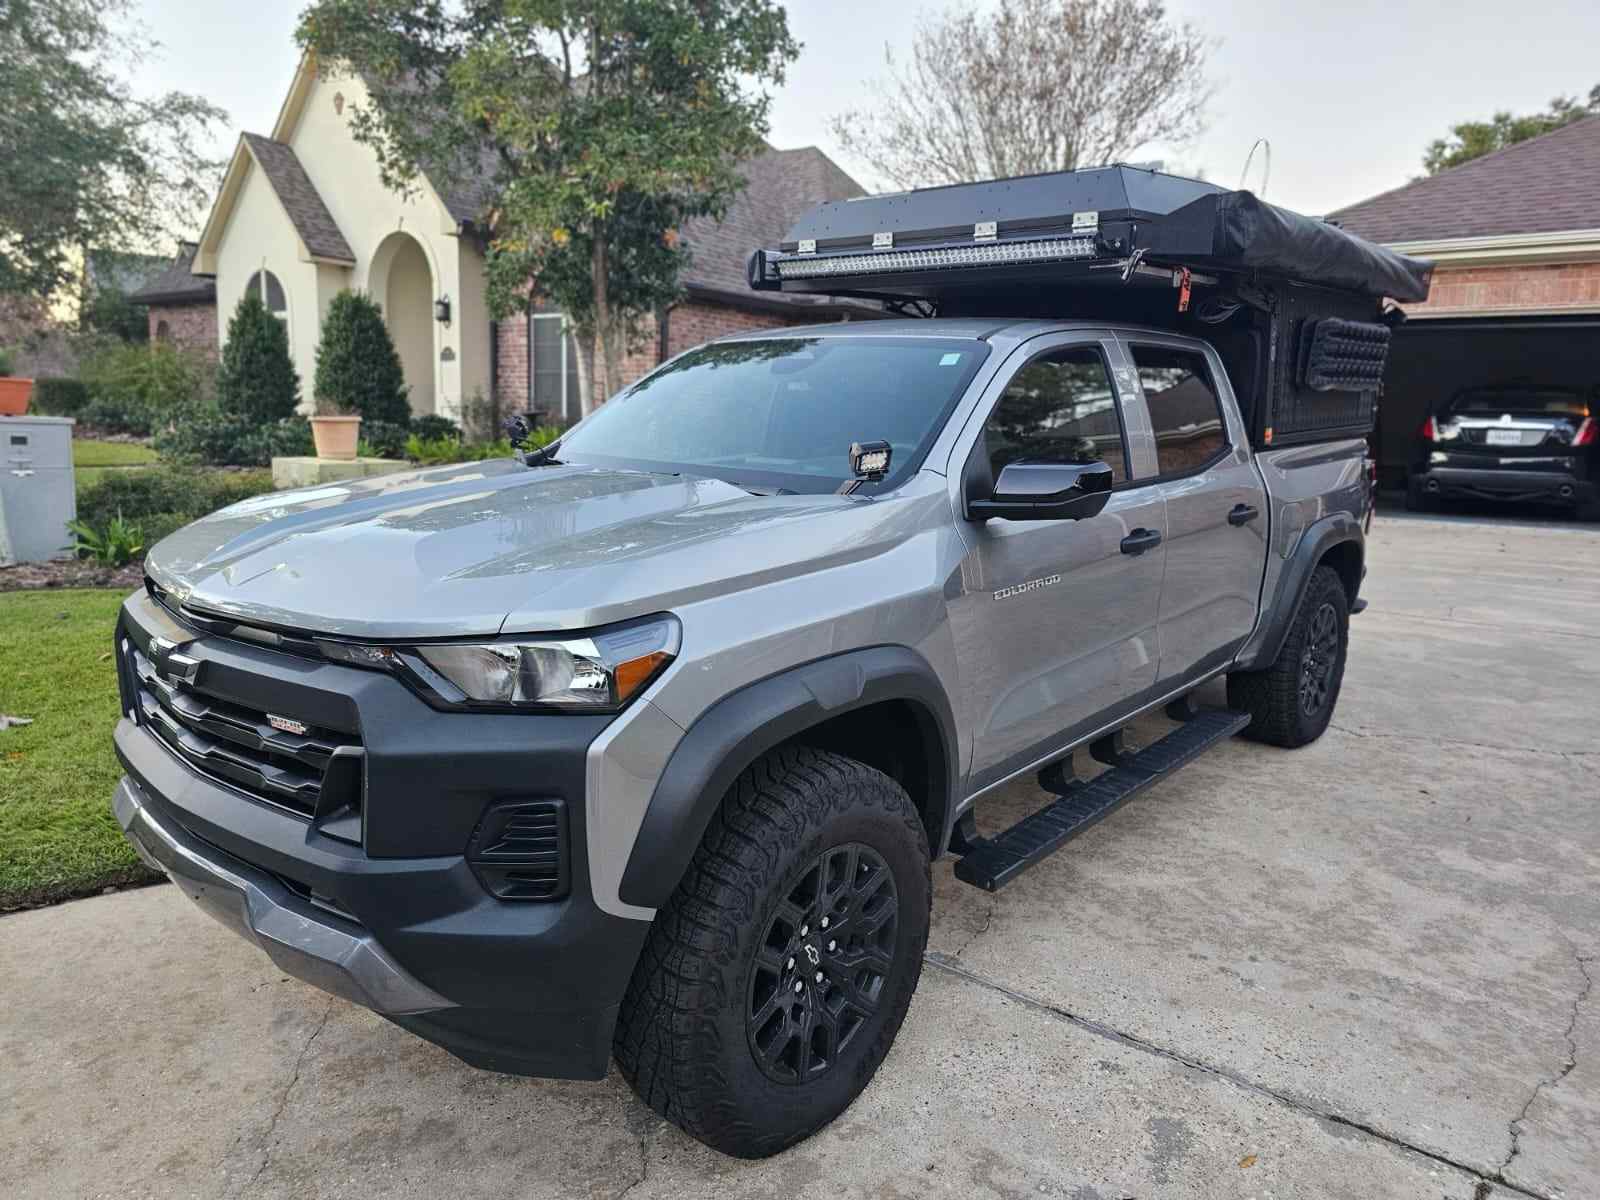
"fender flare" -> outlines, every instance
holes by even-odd
[[[738,776],[762,754],[810,728],[849,711],[887,700],[907,701],[932,722],[941,753],[930,755],[927,823],[940,839],[931,847],[936,858],[946,841],[958,771],[956,726],[950,703],[937,674],[922,656],[903,646],[883,646],[851,651],[792,668],[749,685],[721,699],[696,719],[675,749],[654,789],[619,885],[619,898],[628,904],[657,909],[668,901],[684,874],[715,811]]]
[[[1338,545],[1351,542],[1356,543],[1364,563],[1364,534],[1359,520],[1347,512],[1337,512],[1321,518],[1305,529],[1294,553],[1281,571],[1276,593],[1265,610],[1255,633],[1246,644],[1235,661],[1235,668],[1242,670],[1266,669],[1275,661],[1287,636],[1315,569],[1329,550]]]

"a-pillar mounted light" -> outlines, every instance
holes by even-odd
[[[451,318],[451,302],[449,297],[446,293],[435,300],[433,307],[436,321],[446,325],[450,324]]]

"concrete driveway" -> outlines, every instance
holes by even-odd
[[[165,886],[0,919],[0,1190],[11,1196],[717,1196],[1305,1197],[1600,1196],[1600,826],[1600,621],[1600,529],[1381,518],[1371,541],[1370,611],[1358,618],[1337,726],[1314,747],[1287,753],[1238,741],[1219,748],[994,897],[962,885],[940,864],[928,967],[900,1040],[873,1084],[845,1118],[792,1152],[756,1165],[717,1156],[653,1117],[615,1076],[590,1084],[532,1081],[477,1072],[363,1011],[288,979]],[[984,815],[989,826],[1011,819],[1040,796],[1019,785]]]

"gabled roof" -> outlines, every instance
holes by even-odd
[[[295,231],[303,260],[353,266],[356,257],[292,148],[285,143],[246,132],[240,138],[198,242],[198,250],[191,268],[196,275],[214,275],[218,244],[251,169],[260,168]]]
[[[1422,243],[1463,238],[1486,238],[1600,229],[1600,116],[1594,116],[1491,153],[1441,173],[1419,180],[1328,215],[1349,231],[1381,244]]]
[[[180,242],[177,253],[165,268],[128,297],[133,302],[147,305],[210,304],[215,302],[216,290],[214,279],[193,275],[192,266],[199,245],[194,242]]]
[[[866,195],[865,189],[815,146],[789,150],[770,149],[741,165],[740,173],[748,183],[720,221],[700,217],[685,223],[682,234],[692,258],[682,278],[687,291],[735,302],[759,303],[766,307],[780,296],[751,292],[744,268],[749,254],[756,248],[775,245],[802,214],[823,201],[844,200]],[[826,297],[784,294],[781,300],[796,308],[838,303]]]
[[[312,258],[354,263],[354,254],[292,148],[286,144],[245,132],[241,138],[261,168],[295,227],[297,233]]]

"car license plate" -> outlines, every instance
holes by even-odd
[[[1486,440],[1487,444],[1503,446],[1517,446],[1522,444],[1522,436],[1520,431],[1514,430],[1488,430]]]

